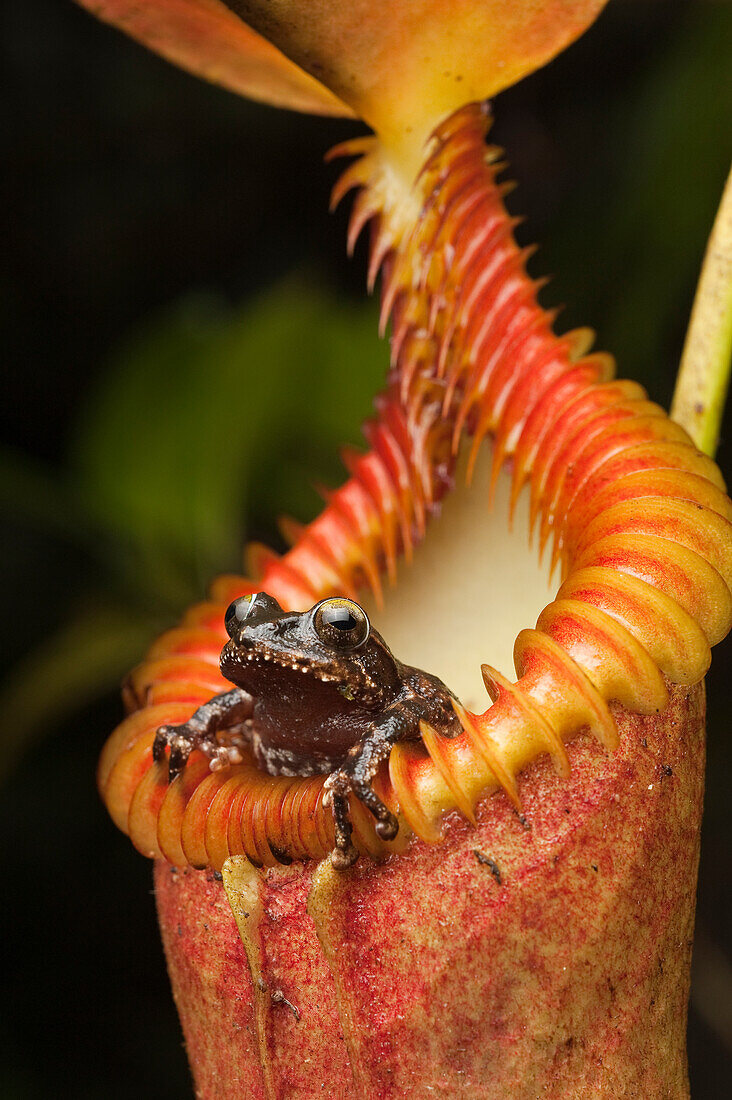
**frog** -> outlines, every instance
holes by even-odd
[[[451,690],[436,676],[398,660],[372,624],[364,608],[352,598],[334,596],[321,600],[305,612],[287,611],[267,592],[256,592],[236,598],[225,611],[224,624],[228,638],[220,654],[220,672],[234,687],[204,703],[185,723],[158,727],[153,745],[153,760],[163,762],[167,748],[169,781],[181,774],[193,749],[206,753],[213,771],[241,762],[245,748],[250,750],[257,765],[269,774],[287,776],[325,775],[325,800],[333,815],[335,845],[329,857],[337,871],[353,866],[358,857],[349,816],[349,795],[357,797],[375,819],[375,832],[384,842],[397,838],[399,820],[378,796],[372,782],[396,743],[421,739],[420,722],[426,722],[447,739],[462,733]]]

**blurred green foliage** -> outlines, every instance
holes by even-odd
[[[140,658],[150,639],[204,593],[207,582],[218,573],[241,570],[247,514],[264,514],[273,507],[306,518],[318,504],[310,479],[334,483],[344,474],[338,460],[339,444],[358,442],[359,426],[383,378],[385,350],[378,338],[374,303],[337,303],[335,297],[300,277],[289,278],[235,310],[212,296],[188,297],[144,327],[113,356],[91,393],[84,395],[72,432],[68,473],[62,478],[32,470],[16,456],[0,458],[0,502],[53,537],[64,537],[79,555],[104,559],[104,572],[92,571],[87,588],[65,615],[55,615],[25,657],[11,672],[0,702],[6,720],[2,769],[11,768],[25,740],[117,683],[128,666]],[[54,556],[50,554],[46,589],[57,592],[62,581],[53,575]]]
[[[370,304],[339,306],[334,297],[300,279],[291,279],[248,301],[243,309],[234,310],[211,298],[187,298],[117,354],[85,409],[73,441],[75,480],[95,521],[128,548],[136,583],[148,604],[163,599],[173,608],[199,591],[217,570],[239,567],[247,512],[261,513],[273,505],[301,512],[308,497],[308,456],[314,458],[317,475],[342,476],[336,457],[339,443],[356,439],[359,424],[383,376],[384,349],[377,339],[374,311]]]
[[[597,163],[594,178],[585,179],[581,190],[571,191],[571,208],[565,210],[552,229],[553,260],[565,286],[576,262],[574,240],[584,229],[596,270],[590,285],[572,286],[572,313],[598,311],[602,319],[602,343],[616,355],[623,375],[641,379],[668,408],[675,375],[669,364],[688,321],[690,297],[730,163],[732,151],[732,10],[720,4],[708,6],[705,17],[689,15],[678,32],[628,87],[621,108],[597,120],[607,148],[623,152],[611,165]]]

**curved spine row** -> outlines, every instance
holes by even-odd
[[[151,763],[150,748],[157,725],[179,720],[225,684],[218,672],[224,606],[235,596],[262,587],[286,606],[302,607],[334,592],[354,594],[367,583],[380,600],[382,571],[393,581],[397,554],[410,555],[453,474],[455,455],[464,437],[471,438],[468,477],[484,438],[493,439],[493,478],[512,459],[512,503],[529,483],[531,524],[562,578],[557,597],[515,641],[516,684],[484,664],[483,675],[492,705],[480,716],[458,708],[465,735],[448,742],[423,723],[423,744],[398,744],[379,780],[379,793],[412,831],[427,841],[439,841],[441,814],[455,808],[472,820],[476,802],[495,786],[520,805],[516,775],[541,753],[549,753],[563,775],[569,770],[565,742],[585,727],[609,750],[619,738],[610,702],[643,714],[659,713],[667,703],[666,679],[690,685],[704,676],[711,648],[732,622],[732,509],[717,468],[635,383],[614,380],[611,357],[588,353],[592,334],[583,329],[557,337],[525,270],[527,253],[517,247],[496,179],[498,150],[485,147],[488,113],[473,105],[439,126],[415,190],[414,218],[390,202],[388,168],[374,139],[357,139],[334,152],[360,155],[335,185],[334,202],[357,186],[348,247],[368,222],[373,224],[369,283],[382,271],[382,323],[392,322],[392,361],[388,390],[376,402],[377,417],[364,428],[371,451],[344,455],[351,476],[311,525],[294,530],[295,544],[282,558],[260,552],[258,581],[222,577],[213,585],[212,602],[190,610],[181,627],[163,636],[129,680],[128,700],[144,707],[113,733],[100,762],[100,787],[114,819],[148,855],[219,868],[228,854],[243,852],[258,863],[324,856],[333,844],[329,815],[322,805],[322,779],[287,779],[263,775],[250,762],[213,774],[203,758],[193,761],[169,787],[162,768]],[[374,857],[390,849],[375,838],[369,817],[358,804],[352,806],[357,846]]]

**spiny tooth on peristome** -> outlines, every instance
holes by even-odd
[[[486,661],[512,679],[514,641],[520,630],[533,623],[554,594],[546,568],[540,567],[528,541],[528,500],[519,500],[511,531],[508,526],[510,475],[505,469],[499,474],[494,507],[490,510],[491,445],[487,441],[480,450],[471,486],[465,486],[465,446],[458,465],[455,490],[443,500],[440,515],[430,522],[424,542],[415,548],[413,564],[399,563],[396,588],[385,591],[384,608],[376,608],[370,596],[364,595],[362,601],[374,625],[400,660],[438,675],[469,709],[481,713],[488,704],[479,666]]]

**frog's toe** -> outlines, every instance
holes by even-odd
[[[244,758],[240,741],[227,744],[214,744],[210,746],[203,742],[200,747],[209,757],[209,765],[212,772],[222,770],[242,763]]]
[[[375,831],[380,839],[387,841],[392,840],[397,836],[399,827],[397,818],[377,795],[367,780],[351,779],[351,791],[370,812],[375,819]]]
[[[185,735],[179,733],[170,741],[169,770],[169,781],[172,782],[184,769],[193,747],[192,739]]]
[[[345,870],[354,865],[358,858],[359,854],[357,850],[353,844],[349,843],[342,847],[337,847],[332,850],[330,857],[331,864],[336,870],[341,871]]]
[[[194,745],[195,737],[187,725],[183,724],[178,726],[162,726],[158,728],[153,744],[152,754],[154,759],[157,763],[163,759],[166,746],[169,746],[168,774],[170,783],[183,771]]]
[[[174,727],[164,725],[157,728],[152,747],[152,754],[153,760],[157,763],[163,759],[165,753],[165,749],[169,742],[169,736]]]
[[[386,810],[385,814],[381,819],[377,821],[374,828],[376,833],[379,838],[385,841],[390,841],[395,839],[398,833],[399,827],[397,819],[390,811]]]

